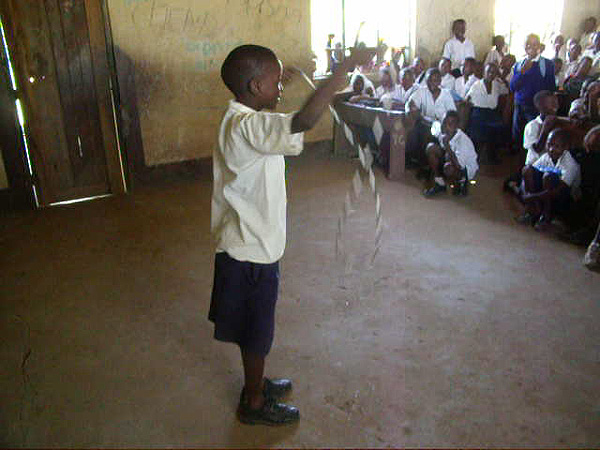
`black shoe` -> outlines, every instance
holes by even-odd
[[[264,378],[264,384],[263,393],[265,397],[270,397],[276,399],[280,399],[284,397],[291,392],[292,388],[292,384],[291,380],[287,379],[274,379]]]
[[[295,407],[277,402],[274,398],[265,398],[263,406],[258,409],[251,409],[246,401],[239,404],[237,414],[238,418],[242,423],[254,425],[259,424],[274,426],[291,424],[299,421],[299,410]]]
[[[459,182],[454,186],[453,191],[453,195],[458,196],[466,196],[468,193],[468,181],[463,181]]]
[[[438,185],[440,184],[435,183],[433,187],[429,189],[427,189],[423,191],[423,195],[428,198],[435,196],[440,193],[445,192],[446,192],[446,186]]]
[[[515,217],[515,221],[520,224],[534,226],[538,219],[538,218],[529,213],[530,212],[525,212],[525,213],[519,216]]]

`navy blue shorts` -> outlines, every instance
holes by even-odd
[[[215,325],[214,338],[220,341],[237,343],[242,350],[265,356],[270,352],[274,335],[275,307],[278,295],[279,273],[279,263],[265,264],[238,261],[224,252],[216,254],[214,280],[209,314],[209,318]]]

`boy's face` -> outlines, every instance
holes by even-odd
[[[484,79],[489,82],[493,81],[495,77],[496,79],[497,73],[497,68],[495,65],[489,64],[485,66],[484,73]]]
[[[541,113],[545,115],[556,115],[557,111],[558,111],[559,105],[558,98],[554,95],[552,95],[547,97],[543,100],[541,109],[542,109]]]
[[[381,75],[381,84],[385,86],[389,86],[393,84],[391,75],[388,71],[384,71]]]
[[[555,163],[562,155],[568,148],[568,144],[565,140],[561,138],[559,134],[554,131],[550,133],[550,134],[547,140],[546,149],[549,155]]]
[[[533,58],[537,57],[541,50],[541,44],[538,38],[534,36],[529,36],[526,41],[525,44],[525,50],[529,58],[533,59]]]
[[[562,60],[558,60],[556,61],[555,62],[555,73],[559,74],[562,70],[563,65]]]
[[[413,61],[413,65],[417,74],[419,74],[423,71],[425,67],[424,62],[421,58],[417,58]]]
[[[405,91],[406,90],[407,90],[413,86],[414,82],[414,77],[412,73],[408,71],[403,74],[401,81],[401,84]]]
[[[445,117],[442,123],[442,132],[450,137],[454,136],[458,128],[458,122],[456,118],[451,116],[449,117]]]
[[[503,36],[499,36],[495,39],[494,44],[496,48],[496,49],[501,50],[505,47],[505,41]]]
[[[442,59],[439,64],[438,67],[442,75],[445,75],[450,72],[451,67],[451,63],[450,62],[448,59]]]
[[[568,50],[569,60],[571,61],[575,61],[579,56],[581,52],[581,46],[577,43],[572,43]]]
[[[260,88],[259,93],[261,107],[268,109],[275,109],[281,98],[281,94],[283,90],[282,80],[283,68],[282,64],[280,60],[272,61],[265,64],[266,66],[264,72],[259,80]]]
[[[466,31],[466,24],[463,22],[458,22],[454,24],[453,31],[456,38],[460,40],[464,40],[465,35]]]
[[[468,76],[470,76],[474,71],[474,65],[472,61],[468,60],[469,61],[465,61],[463,65],[463,75]]]
[[[438,90],[441,84],[441,75],[437,72],[432,72],[427,78],[426,82],[428,87],[431,92]]]
[[[361,94],[363,90],[365,85],[364,81],[362,77],[358,77],[354,80],[353,85],[353,92],[356,94]]]

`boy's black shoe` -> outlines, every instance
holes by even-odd
[[[458,196],[466,196],[468,193],[468,181],[464,180],[466,181],[461,181],[456,184],[453,189],[453,195]]]
[[[433,187],[425,190],[423,191],[423,195],[428,198],[435,196],[440,193],[445,192],[446,192],[446,186],[438,185],[440,184],[435,183]]]
[[[263,393],[265,397],[270,397],[276,399],[280,399],[284,397],[291,392],[292,388],[292,384],[291,380],[287,379],[274,379],[264,378],[264,384]]]
[[[246,401],[239,404],[237,414],[240,422],[253,425],[258,424],[273,426],[292,424],[299,420],[299,411],[296,407],[280,403],[272,398],[266,397],[262,407],[258,409],[251,409]]]

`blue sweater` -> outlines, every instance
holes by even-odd
[[[536,93],[542,90],[547,90],[554,92],[556,88],[554,69],[554,65],[551,60],[541,57],[539,61],[533,63],[533,65],[526,73],[521,73],[521,69],[524,64],[525,60],[518,62],[513,69],[513,76],[510,83],[510,88],[515,94],[515,103],[519,105],[533,106],[533,98]],[[539,65],[542,60],[545,67],[543,76]]]

